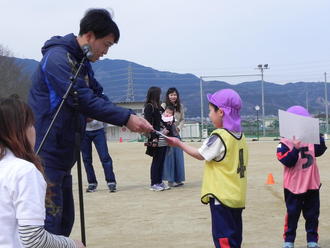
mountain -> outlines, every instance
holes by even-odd
[[[123,60],[115,60],[105,59],[92,64],[95,74],[96,79],[103,85],[105,94],[114,102],[119,102],[126,101],[131,98],[127,97],[128,87],[128,82],[132,82],[132,90],[135,101],[144,101],[146,96],[147,91],[150,86],[157,86],[161,88],[163,97],[169,87],[175,87],[179,90],[181,100],[186,108],[186,117],[196,117],[200,116],[200,79],[192,74],[181,74],[164,71],[160,71],[131,62]],[[302,82],[290,83],[282,85],[269,82],[264,82],[264,91],[265,115],[277,115],[278,109],[286,109],[290,106],[295,105],[299,105],[306,106],[306,99],[307,99],[309,111],[314,114],[325,113],[324,83],[320,82]],[[206,116],[208,112],[206,93],[212,93],[220,89],[229,88],[236,90],[240,95],[243,101],[242,115],[255,115],[255,111],[254,107],[257,105],[261,106],[261,81],[256,81],[244,82],[234,85],[221,81],[215,81],[202,82],[203,91],[204,115]],[[17,63],[21,65],[26,73],[32,74],[38,65],[37,61],[29,59],[20,59],[16,58]]]
[[[16,63],[22,67],[23,72],[24,72],[30,75],[35,71],[37,67],[39,62],[35,60],[31,59],[24,59],[14,58],[16,59]]]

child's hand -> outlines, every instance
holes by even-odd
[[[301,144],[301,141],[295,138],[295,136],[293,136],[293,141],[292,139],[293,144],[296,149],[299,149]]]
[[[166,140],[169,145],[172,146],[180,146],[181,141],[180,140],[180,139],[173,137],[168,137]]]

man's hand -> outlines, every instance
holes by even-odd
[[[130,117],[126,125],[126,126],[129,130],[133,132],[144,133],[148,133],[154,130],[152,126],[148,121],[143,118],[139,117],[135,115],[130,115]]]

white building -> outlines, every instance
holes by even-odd
[[[109,124],[107,128],[107,140],[110,141],[116,142],[129,141],[138,141],[143,139],[142,135],[138,133],[134,133],[124,126],[120,127],[112,125]],[[143,118],[144,102],[122,102],[120,103],[116,103],[116,105],[126,108],[132,109],[138,116],[142,116]]]

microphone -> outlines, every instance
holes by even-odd
[[[93,57],[93,52],[91,50],[91,46],[88,44],[86,44],[82,46],[82,48],[84,56],[86,56],[87,59],[89,59]]]

